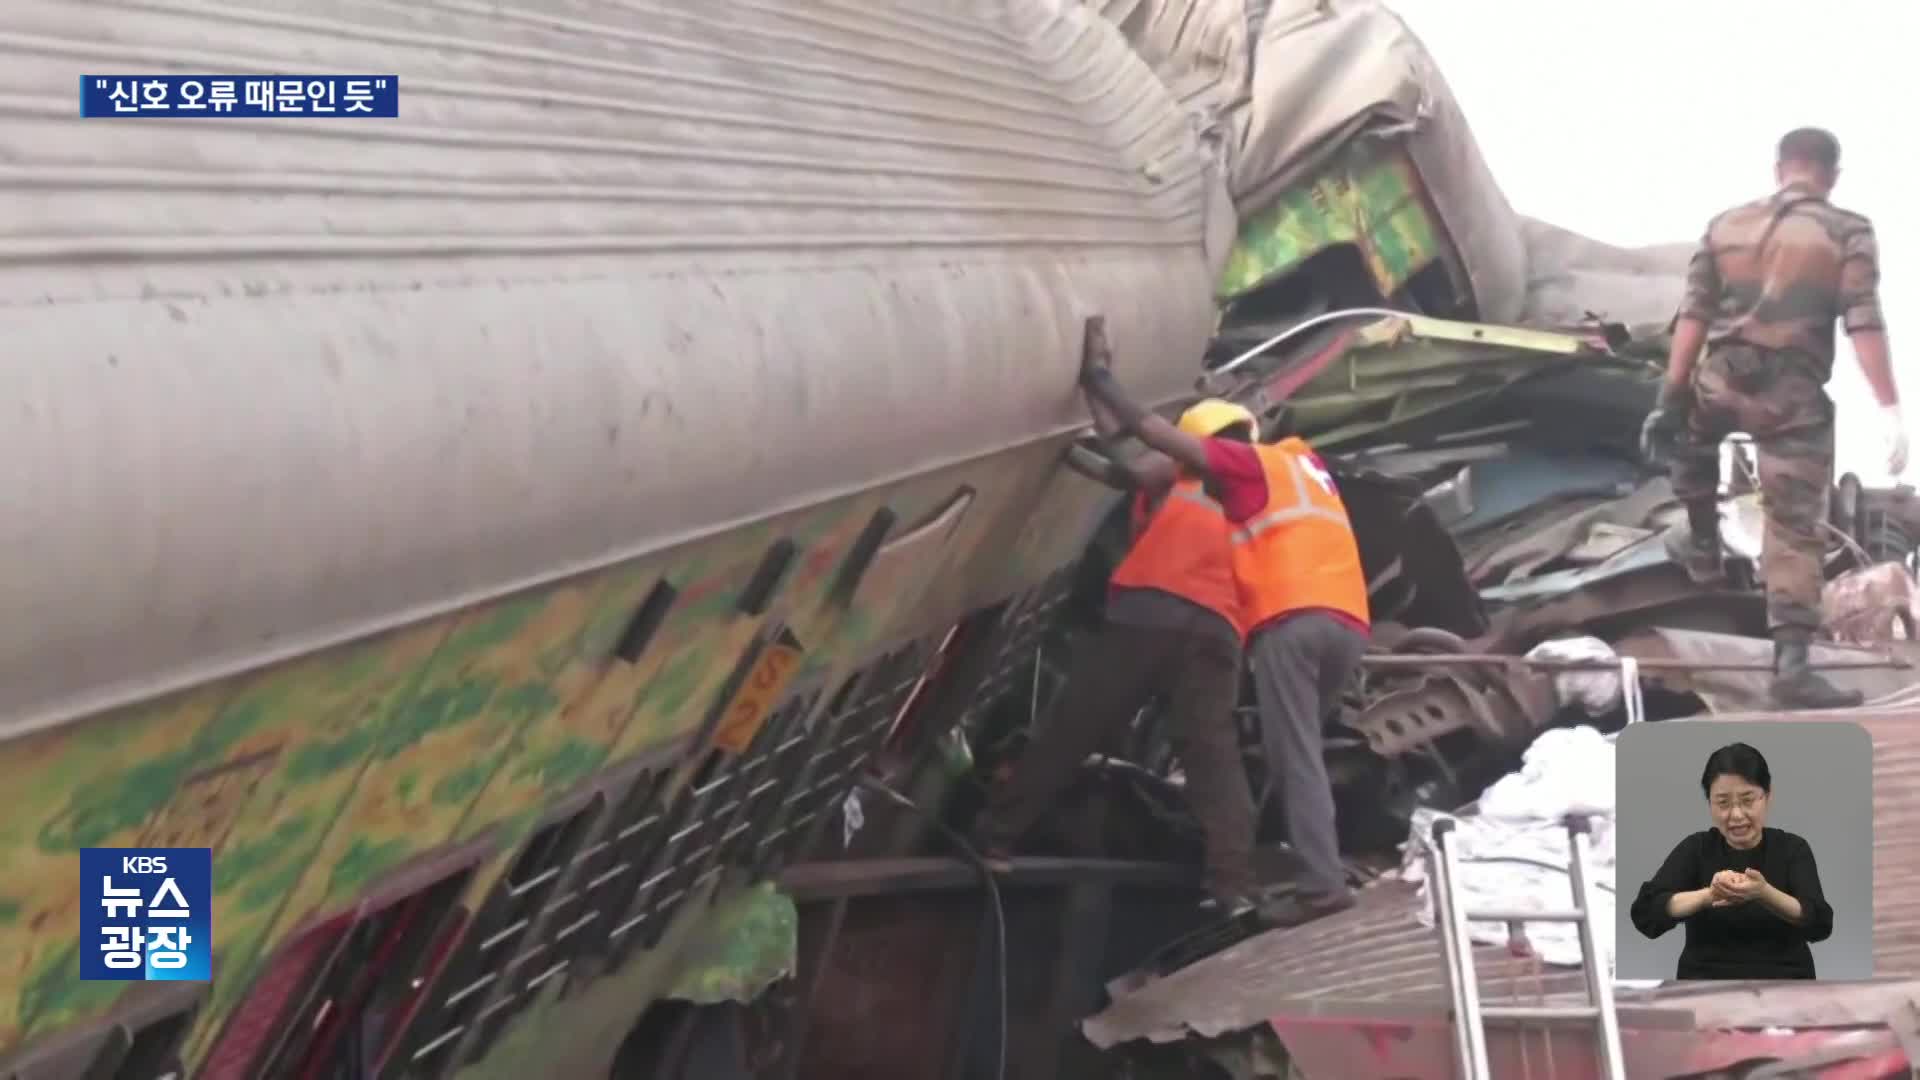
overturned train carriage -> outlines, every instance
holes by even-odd
[[[1004,636],[1077,558],[1106,495],[1060,465],[1083,411],[1073,387],[1082,317],[1107,315],[1123,379],[1162,403],[1187,390],[1215,319],[1210,294],[1234,229],[1222,178],[1163,84],[1095,11],[1037,0],[945,6],[735,2],[655,7],[247,2],[220,8],[17,0],[1,11],[0,334],[7,343],[0,583],[0,782],[9,799],[0,903],[0,1077],[338,1075],[515,1077],[602,1074],[650,1001],[750,997],[792,960],[792,909],[760,883],[801,852],[945,648]],[[79,982],[75,849],[100,845],[210,846],[216,850],[215,979],[209,984]],[[76,123],[70,94],[76,71],[400,71],[403,115],[392,121]],[[984,610],[995,634],[949,633]]]

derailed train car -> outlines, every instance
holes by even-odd
[[[877,751],[926,760],[938,734],[994,703],[1060,603],[1113,497],[1069,467],[1084,415],[1074,383],[1081,318],[1105,313],[1127,383],[1169,406],[1189,392],[1216,324],[1215,294],[1272,301],[1242,307],[1228,329],[1361,298],[1446,314],[1497,311],[1517,294],[1508,236],[1447,212],[1481,191],[1422,155],[1450,144],[1356,90],[1327,108],[1354,122],[1308,133],[1256,196],[1236,186],[1231,156],[1122,13],[1040,0],[949,6],[724,2],[650,7],[251,3],[221,8],[24,1],[1,11],[3,299],[7,558],[0,576],[0,782],[10,794],[0,898],[0,1077],[604,1075],[657,1000],[748,1000],[793,963],[792,904],[763,884],[807,850]],[[79,981],[77,848],[165,844],[215,848],[215,977],[210,985]],[[375,122],[76,122],[68,94],[78,71],[400,71],[402,118]]]
[[[1092,14],[1037,2],[945,8],[726,3],[639,8],[257,3],[231,9],[26,2],[6,9],[4,239],[7,561],[0,573],[0,774],[10,798],[0,919],[0,1074],[163,1076],[176,1057],[202,1076],[319,1075],[362,1061],[384,1076],[602,1071],[637,1015],[679,977],[666,944],[720,918],[753,921],[750,889],[802,846],[960,619],[1043,582],[1077,557],[1074,523],[1098,495],[1063,478],[1060,450],[1084,420],[1072,386],[1083,316],[1108,315],[1128,378],[1165,401],[1184,389],[1212,326],[1208,213],[1231,214],[1195,138],[1147,68]],[[79,982],[75,848],[160,843],[216,849],[216,977],[210,986]],[[78,70],[397,70],[406,98],[396,121],[78,123],[68,97]]]

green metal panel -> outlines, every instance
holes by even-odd
[[[1230,300],[1286,275],[1313,256],[1336,245],[1357,246],[1381,295],[1391,295],[1419,270],[1444,253],[1445,246],[1413,166],[1396,144],[1358,141],[1341,151],[1315,179],[1286,191],[1276,202],[1245,219],[1216,288],[1217,299]]]

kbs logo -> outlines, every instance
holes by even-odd
[[[80,853],[81,916],[80,973],[82,981],[206,981],[211,979],[211,851],[207,848],[83,848]]]

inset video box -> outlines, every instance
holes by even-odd
[[[1620,733],[1616,748],[1616,978],[1624,980],[1863,980],[1874,976],[1873,801],[1874,740],[1865,728],[1847,720],[1724,720],[1702,719],[1632,724]]]

